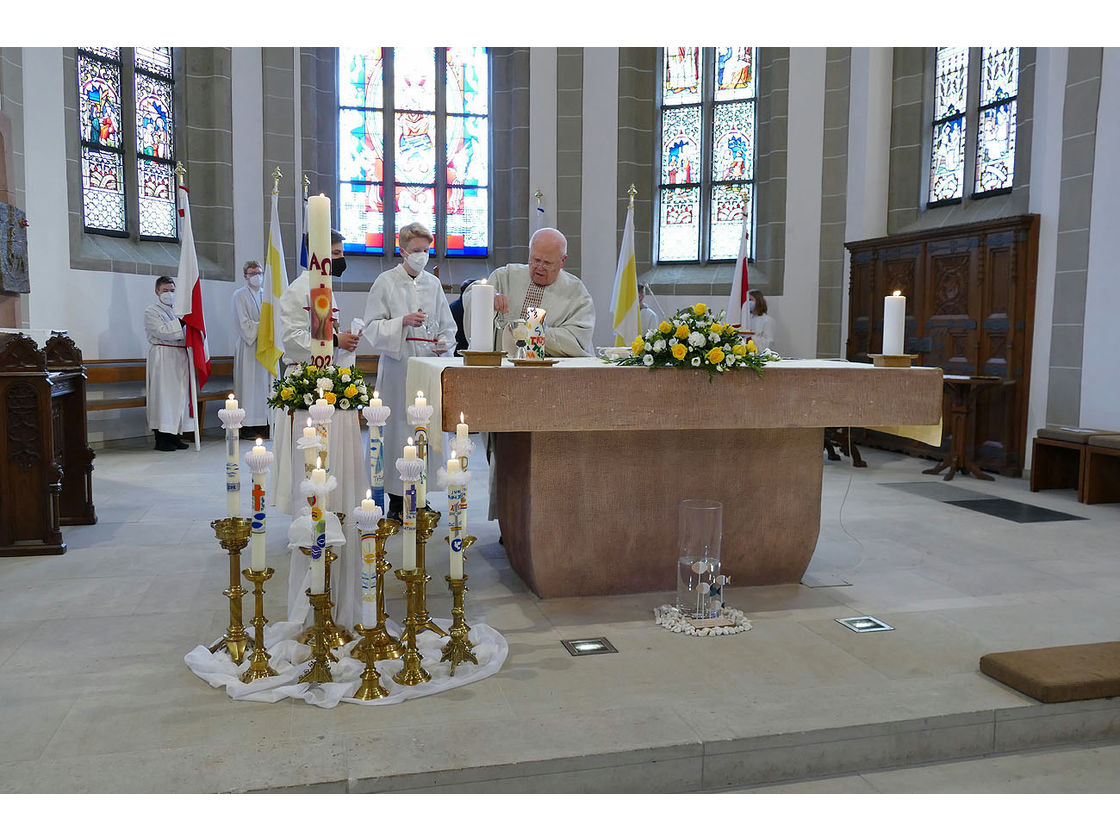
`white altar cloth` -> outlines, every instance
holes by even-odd
[[[376,664],[382,686],[390,692],[386,697],[367,701],[354,698],[365,664],[350,654],[361,638],[333,651],[339,661],[330,663],[333,683],[299,683],[298,679],[309,667],[310,647],[295,640],[304,627],[298,622],[278,622],[265,627],[265,647],[271,657],[269,663],[279,676],[262,678],[247,684],[240,681],[240,675],[249,669],[251,652],[247,650],[241,666],[235,664],[224,647],[213,653],[202,644],[185,654],[184,661],[193,673],[214,687],[223,687],[232,699],[275,702],[287,697],[298,698],[321,708],[332,708],[342,702],[370,705],[392,705],[411,699],[435,694],[485,679],[500,670],[508,654],[508,644],[502,635],[485,623],[472,626],[469,636],[478,665],[465,661],[458,665],[454,676],[450,676],[450,663],[440,661],[447,639],[429,631],[421,633],[417,640],[423,666],[432,676],[431,681],[415,686],[401,686],[391,679],[403,666],[402,660],[380,660]],[[402,628],[389,619],[386,627],[393,636],[401,638]],[[449,629],[451,620],[436,618],[436,623],[445,630]]]

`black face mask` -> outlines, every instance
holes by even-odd
[[[346,268],[346,261],[344,257],[339,257],[339,258],[331,260],[331,273],[333,277],[341,277]]]

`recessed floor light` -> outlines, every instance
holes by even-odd
[[[617,649],[604,637],[588,639],[563,640],[562,643],[571,655],[576,656],[610,653],[618,653]]]
[[[834,619],[839,623],[858,633],[894,630],[894,628],[879,620],[870,616],[860,616],[842,619]]]

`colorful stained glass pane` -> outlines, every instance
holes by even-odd
[[[381,48],[356,49],[340,47],[338,54],[338,93],[340,106],[383,108],[383,53]]]
[[[968,77],[968,47],[944,47],[937,50],[935,80],[934,119],[938,120],[964,112],[966,108]]]
[[[170,164],[142,159],[137,160],[139,192],[139,228],[141,237],[158,237],[175,238],[177,234],[177,212],[173,170]]]
[[[412,112],[397,112],[395,116],[395,157],[396,175],[395,180],[399,183],[434,183],[435,177],[436,148],[435,137],[435,114]]]
[[[981,72],[980,106],[984,107],[996,101],[1017,96],[1018,80],[1019,48],[1015,47],[982,47]]]
[[[81,151],[82,167],[83,217],[86,228],[108,231],[122,232],[126,231],[126,221],[122,158],[119,154],[82,147]]]
[[[702,94],[701,59],[701,49],[697,47],[664,47],[662,105],[700,103]]]
[[[447,190],[447,202],[446,251],[448,255],[479,256],[487,254],[488,232],[488,190],[481,188],[452,188]]]
[[[344,251],[351,253],[383,253],[383,228],[384,224],[383,185],[379,184],[370,185],[342,183],[339,188],[340,200],[339,205],[340,231],[345,238]]]
[[[435,235],[439,235],[435,219],[435,192],[433,187],[414,187],[398,186],[396,190],[395,225],[398,230],[402,227],[412,222],[419,222],[425,225]]]
[[[398,110],[412,110],[435,111],[435,100],[436,94],[434,49],[413,47],[394,49],[394,107]]]
[[[120,70],[118,66],[104,63],[79,54],[77,59],[79,94],[79,113],[81,136],[84,141],[112,148],[120,148],[122,140],[120,82]]]
[[[979,112],[976,172],[977,193],[1013,187],[1016,138],[1016,128],[1017,100],[1012,100]]]
[[[384,177],[383,144],[383,111],[368,111],[340,107],[339,114],[339,178],[344,181],[382,181]]]
[[[135,47],[135,63],[137,67],[170,78],[172,74],[172,56],[170,47]]]
[[[663,189],[660,195],[660,210],[658,252],[658,261],[696,261],[699,255],[700,207],[700,188]]]
[[[468,113],[483,115],[488,113],[489,70],[486,48],[477,47],[467,48],[448,48],[446,60],[447,77],[446,98],[446,109],[449,114]]]
[[[173,86],[171,82],[138,73],[135,77],[136,117],[136,140],[138,153],[168,160],[174,159]]]
[[[717,101],[733,99],[752,98],[755,94],[754,50],[750,47],[715,47],[715,72],[714,99]]]
[[[752,212],[752,184],[718,185],[712,187],[709,250],[709,260],[737,259],[743,228],[743,220],[750,217]]]
[[[963,116],[934,126],[931,160],[929,203],[963,197],[964,151],[965,128]]]
[[[699,183],[701,176],[700,162],[701,150],[701,108],[693,107],[667,109],[662,111],[662,157],[661,184],[671,184]]]
[[[120,55],[120,47],[99,47],[83,46],[78,48],[113,61],[119,61]]]
[[[487,139],[487,119],[483,117],[448,117],[447,122],[447,185],[483,186],[487,185],[487,164],[489,159]]]
[[[755,104],[753,100],[715,105],[713,112],[713,142],[712,179],[716,181],[753,179],[755,122]]]

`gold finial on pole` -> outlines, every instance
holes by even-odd
[[[537,201],[538,209],[541,205],[541,200],[543,196],[543,192],[538,188],[535,193],[535,197]]]
[[[628,192],[629,198],[629,202],[628,209],[633,209],[634,205],[634,199],[637,192],[635,185],[632,183],[629,188]]]
[[[304,175],[302,180],[303,186],[303,197],[306,202],[308,196],[308,192],[310,184],[310,180],[308,176]]]
[[[283,175],[278,165],[273,172],[274,182],[273,195],[278,194],[279,182]]]
[[[178,182],[179,186],[183,186],[185,177],[186,170],[181,161],[177,161],[175,168],[175,172],[178,177]]]

